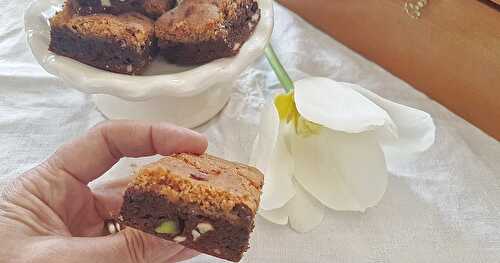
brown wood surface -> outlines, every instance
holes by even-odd
[[[411,18],[403,10],[404,0],[280,0],[280,2],[335,38],[361,54],[379,64],[491,135],[500,141],[500,13],[499,9],[474,0],[452,0],[430,1],[419,20]]]

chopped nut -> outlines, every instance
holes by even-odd
[[[261,14],[257,13],[252,16],[251,20],[255,22],[259,20],[260,19],[260,15]]]
[[[233,51],[236,51],[240,49],[241,45],[241,43],[236,43],[233,48]]]
[[[110,0],[101,0],[101,5],[107,7],[111,6],[111,4]]]
[[[201,235],[197,230],[193,229],[192,231],[193,241],[196,241]]]
[[[206,173],[196,172],[192,172],[191,174],[190,172],[190,177],[197,180],[204,181],[208,181],[208,175]]]
[[[176,236],[173,240],[174,242],[179,243],[184,242],[186,239],[186,237],[182,236]]]
[[[120,232],[122,230],[121,227],[120,223],[118,222],[114,222],[115,227],[117,232]]]
[[[197,228],[201,234],[204,234],[210,231],[213,231],[214,230],[213,226],[209,223],[199,223],[197,226]]]
[[[107,229],[109,234],[114,234],[118,232],[114,223],[110,222],[107,225]]]
[[[218,255],[222,254],[220,253],[222,252],[218,249],[214,249],[214,251],[213,252]]]
[[[162,224],[155,229],[155,232],[161,234],[176,234],[180,231],[179,230],[177,222],[171,220],[167,220],[163,222],[162,223]]]

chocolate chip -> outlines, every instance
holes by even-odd
[[[190,173],[190,177],[196,180],[204,181],[208,181],[208,175],[206,173],[196,172],[192,172],[194,173]]]

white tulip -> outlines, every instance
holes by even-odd
[[[294,90],[284,95],[279,95],[274,102],[267,104],[262,114],[260,130],[255,142],[251,162],[265,174],[265,181],[259,214],[271,222],[284,225],[288,224],[297,232],[308,232],[321,223],[326,208],[344,211],[363,211],[378,204],[386,191],[388,178],[384,152],[422,152],[434,143],[435,127],[431,116],[424,112],[389,101],[357,85],[338,82],[325,78],[307,78],[294,83]]]

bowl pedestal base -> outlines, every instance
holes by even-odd
[[[97,94],[93,95],[93,99],[98,109],[109,119],[120,119],[162,122],[169,122],[182,127],[191,128],[197,127],[211,119],[224,108],[230,97],[232,89],[232,83],[220,83],[215,87],[211,88],[191,97],[159,97],[144,101],[128,101],[114,96],[102,94]]]

